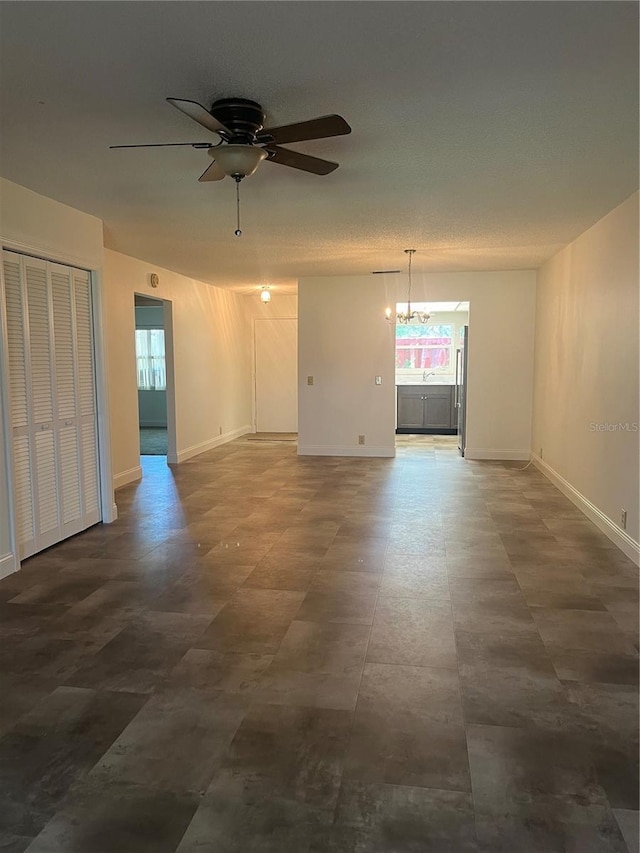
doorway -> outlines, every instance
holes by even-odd
[[[168,461],[175,461],[175,419],[174,415],[172,325],[171,303],[167,300],[154,299],[145,295],[134,294],[136,367],[138,407],[139,451],[141,457],[151,456],[162,457]]]
[[[292,318],[262,318],[255,320],[255,414],[256,432],[262,434],[296,434],[298,427],[297,396],[297,320]]]
[[[464,456],[465,422],[463,404],[466,400],[466,371],[461,370],[469,323],[470,305],[465,301],[411,303],[412,310],[417,316],[410,322],[396,322],[395,351],[396,420],[397,445],[401,445],[408,436],[438,437],[441,441],[458,447]],[[399,315],[407,311],[407,304],[398,304],[395,309]]]

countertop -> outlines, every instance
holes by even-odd
[[[425,382],[418,382],[414,380],[408,380],[396,379],[395,386],[412,386],[416,387],[437,386],[452,386],[456,384],[454,378],[448,378],[444,377],[435,381],[430,379]]]

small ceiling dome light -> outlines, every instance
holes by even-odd
[[[263,303],[269,303],[271,300],[271,294],[268,286],[262,286],[261,289],[260,298]]]
[[[229,144],[218,147],[211,147],[207,152],[215,161],[225,174],[238,180],[251,175],[256,171],[261,161],[267,157],[267,153],[263,148],[242,144]]]

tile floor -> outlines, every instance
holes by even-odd
[[[400,441],[396,460],[297,457],[295,446],[238,440],[169,471],[162,459],[144,459],[145,479],[118,492],[119,522],[91,530],[26,562],[23,571],[0,582],[0,797],[0,850],[37,853],[449,853],[638,853],[637,623],[638,569],[535,470],[513,464],[464,462],[450,440]]]

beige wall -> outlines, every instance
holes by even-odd
[[[110,388],[113,466],[117,485],[135,478],[139,464],[138,411],[134,337],[134,293],[140,293],[172,301],[177,455],[178,462],[251,429],[250,348],[249,328],[242,297],[110,250],[105,250],[105,319]],[[159,288],[151,289],[149,282],[150,272],[156,272],[160,279]]]
[[[0,178],[0,235],[3,245],[12,247],[19,251],[32,252],[38,256],[80,266],[92,270],[98,270],[102,267],[103,245],[102,220],[38,194],[21,186]]]
[[[639,533],[638,516],[638,433],[632,430],[639,420],[638,405],[638,194],[634,195],[547,262],[539,271],[538,283],[533,430],[533,449],[551,469],[617,527],[624,507],[628,513],[627,535],[637,542]],[[616,427],[628,423],[630,432]],[[615,426],[598,428],[598,424]]]
[[[333,450],[360,455],[356,436],[367,434],[367,446],[385,456],[393,452],[395,416],[393,326],[384,320],[384,308],[406,300],[406,276],[368,276],[306,278],[299,282],[299,416],[300,446],[304,452],[328,453]],[[469,351],[467,456],[471,458],[526,459],[530,453],[535,311],[535,271],[413,274],[414,301],[469,301],[470,344]],[[320,381],[310,388],[305,385],[307,375],[315,375]],[[374,375],[383,376],[383,386],[374,386]]]
[[[261,302],[258,291],[243,296],[243,302],[248,319],[263,318],[297,318],[298,312],[298,299],[297,294],[284,293],[280,293],[276,290],[272,290],[272,298],[270,302],[266,304]]]

